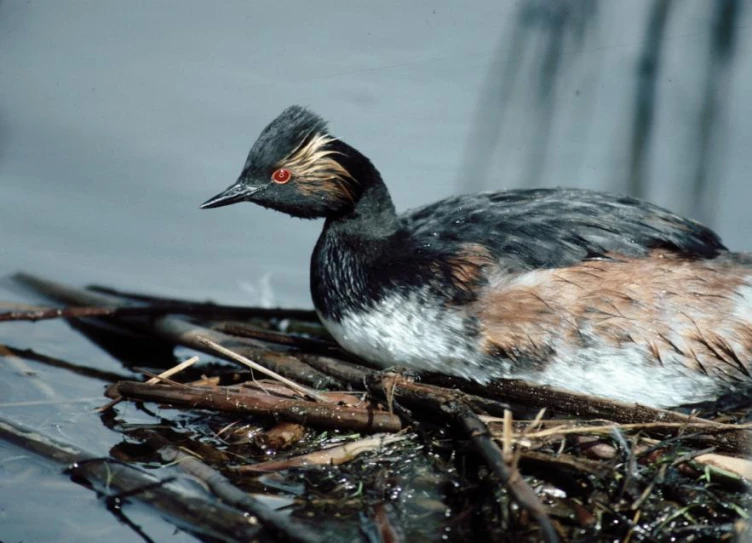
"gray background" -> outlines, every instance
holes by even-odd
[[[249,147],[263,126],[289,104],[308,105],[331,122],[333,132],[358,148],[379,166],[400,210],[456,193],[527,186],[576,186],[637,193],[674,210],[707,221],[736,250],[751,250],[752,74],[750,27],[752,12],[747,2],[699,0],[566,1],[295,1],[4,1],[0,5],[0,272],[5,275],[21,268],[78,284],[93,282],[148,292],[242,304],[308,305],[308,258],[321,226],[248,205],[201,212],[197,206],[235,180]],[[723,9],[733,9],[731,20],[723,19]]]

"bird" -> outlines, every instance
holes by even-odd
[[[331,134],[327,121],[305,107],[291,105],[267,125],[252,146],[238,180],[200,207],[213,208],[247,201],[300,218],[325,220],[311,257],[310,288],[314,307],[327,331],[346,350],[378,367],[438,373],[486,384],[498,379],[515,379],[613,400],[663,408],[714,401],[725,394],[747,391],[752,378],[752,254],[728,251],[717,234],[701,224],[636,198],[583,189],[563,188],[516,189],[454,196],[398,214],[380,173],[363,153]]]

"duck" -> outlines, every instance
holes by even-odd
[[[380,173],[365,155],[332,134],[325,120],[305,107],[291,105],[267,125],[252,146],[237,181],[201,206],[204,210],[247,201],[303,219],[324,219],[323,228],[311,256],[310,287],[313,304],[326,330],[346,350],[380,368],[396,367],[454,376],[484,384],[500,379],[516,379],[607,399],[662,408],[713,401],[727,393],[748,391],[752,356],[752,254],[728,251],[715,231],[640,199],[597,191],[568,188],[517,189],[455,196],[398,214]]]

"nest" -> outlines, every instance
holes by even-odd
[[[6,313],[0,320],[68,318],[85,327],[107,322],[107,342],[126,342],[118,333],[137,333],[169,350],[180,345],[209,355],[190,357],[161,374],[157,368],[140,368],[144,381],[113,381],[101,408],[102,421],[123,434],[123,441],[104,459],[73,450],[12,424],[0,424],[0,436],[72,465],[71,472],[114,500],[139,500],[172,517],[178,526],[207,540],[318,541],[487,540],[510,541],[723,541],[746,537],[752,463],[744,458],[750,450],[749,398],[733,396],[712,404],[671,411],[620,403],[513,381],[484,386],[438,375],[414,376],[404,371],[376,371],[333,344],[311,311],[229,307],[163,299],[103,289],[77,289],[25,275],[18,279],[38,292],[68,306],[62,309],[44,308]],[[128,424],[143,411],[159,417],[159,424]],[[186,473],[202,487],[185,489]]]

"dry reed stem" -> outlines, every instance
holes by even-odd
[[[201,336],[198,341],[203,344],[232,359],[254,370],[256,370],[286,385],[301,394],[318,402],[329,403],[329,400],[325,398],[314,390],[294,382],[263,366],[209,339]]]
[[[583,426],[557,427],[551,428],[537,432],[526,434],[525,437],[529,439],[534,439],[553,436],[552,435],[584,433],[609,433],[615,430],[665,429],[679,428],[677,429],[698,430],[733,431],[752,429],[752,423],[739,424],[737,425],[732,424],[710,423],[705,422],[699,423],[686,422],[684,423],[645,423],[623,424],[616,424],[596,426]]]
[[[199,356],[194,356],[163,372],[158,375],[147,380],[144,384],[152,385],[163,381],[191,366],[199,360]],[[97,408],[96,412],[104,412],[110,409],[122,401],[124,401],[122,397],[118,396],[103,406]]]
[[[381,447],[407,439],[406,435],[377,434],[369,437],[345,443],[341,445],[327,448],[310,453],[289,458],[233,467],[233,471],[242,472],[270,472],[302,466],[323,465],[339,465],[350,461],[361,454],[375,450]]]

